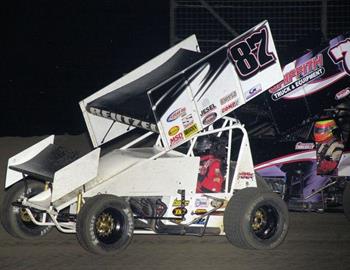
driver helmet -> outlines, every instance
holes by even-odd
[[[204,155],[209,154],[211,149],[213,146],[213,142],[209,136],[200,136],[202,137],[198,137],[195,144],[193,149],[196,156],[197,155]]]
[[[334,130],[338,127],[333,119],[328,119],[326,120],[320,120],[315,122],[314,129],[314,136],[315,142],[323,142],[328,140],[333,137],[334,137],[333,130]]]

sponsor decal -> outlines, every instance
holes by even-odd
[[[186,109],[187,108],[183,107],[181,108],[180,108],[172,112],[167,118],[167,122],[171,122],[174,121],[180,117],[184,116],[185,114],[186,116]]]
[[[182,132],[180,133],[179,133],[176,135],[170,138],[170,145],[172,146],[179,143],[184,140],[184,136]]]
[[[284,78],[283,81],[282,81],[271,88],[269,90],[270,93],[274,93],[283,87],[289,84],[296,79],[302,78],[303,77],[315,70],[323,66],[323,54],[319,54],[317,55],[306,62],[289,71],[284,74]]]
[[[277,100],[287,94],[296,89],[304,84],[309,82],[316,78],[320,77],[324,74],[323,63],[323,58],[322,54],[319,54],[314,57],[287,72],[284,72],[284,80],[270,88],[269,91],[272,95],[272,100]]]
[[[350,87],[348,87],[340,91],[335,95],[335,99],[338,100],[344,99],[346,97],[350,94]]]
[[[315,145],[314,143],[308,143],[298,142],[297,144],[296,142],[295,149],[296,150],[309,150],[314,149]]]
[[[220,99],[220,104],[223,105],[237,97],[237,93],[238,92],[234,91]]]
[[[313,71],[300,79],[299,79],[274,93],[271,96],[272,100],[276,101],[278,100],[289,93],[302,86],[312,81],[317,78],[321,77],[325,72],[325,71],[324,67],[321,67],[314,71]]]
[[[186,215],[187,211],[187,210],[186,208],[176,207],[178,208],[174,208],[172,212],[174,216],[179,216]]]
[[[201,110],[200,116],[202,117],[208,113],[216,109],[216,106],[213,104],[210,105]]]
[[[170,219],[169,221],[176,224],[181,224],[182,220],[183,219]]]
[[[168,135],[170,136],[174,136],[178,133],[180,129],[179,126],[175,126],[171,127],[168,131]]]
[[[238,176],[240,179],[252,179],[253,177],[253,173],[247,172],[240,172]]]
[[[172,206],[174,207],[178,207],[181,206],[181,199],[175,199],[173,202]],[[185,200],[184,202],[184,206],[188,206],[189,204],[189,200]]]
[[[205,225],[206,222],[206,218],[201,218],[196,222],[193,224]]]
[[[184,131],[185,138],[187,138],[191,136],[199,131],[197,125],[195,124],[186,129]]]
[[[250,99],[262,91],[262,89],[261,84],[259,84],[257,85],[252,88],[247,92],[245,94],[245,98],[246,100]]]
[[[208,199],[205,197],[200,197],[202,198],[197,198],[195,201],[195,207],[207,207],[208,205]]]
[[[207,213],[207,210],[205,209],[196,209],[190,214],[195,215],[202,215]]]
[[[217,113],[215,112],[208,114],[202,121],[204,125],[208,125],[215,121],[215,120],[217,117]]]
[[[136,119],[122,115],[107,111],[92,107],[89,107],[89,112],[95,115],[106,118],[114,120],[118,122],[137,127],[141,128],[155,132],[159,133],[157,126],[154,124]]]
[[[238,103],[238,99],[237,101],[234,101],[230,103],[223,107],[222,107],[221,111],[223,114],[229,111],[232,111],[236,106],[237,108]]]
[[[186,128],[190,126],[194,123],[194,120],[192,114],[187,114],[189,115],[185,115],[182,119],[182,121],[184,128]]]

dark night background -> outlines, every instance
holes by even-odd
[[[79,101],[97,91],[170,47],[170,13],[169,0],[148,1],[141,0],[61,1],[39,1],[6,1],[2,3],[0,21],[0,57],[1,62],[0,91],[1,108],[0,113],[0,136],[27,136],[53,134],[79,134],[87,131],[79,106]],[[282,65],[302,55],[306,48],[316,48],[323,38],[319,28],[312,30],[290,47],[283,50],[277,48]],[[295,18],[291,17],[285,24],[287,30]],[[333,9],[338,5],[333,1]]]
[[[163,51],[169,47],[169,1],[138,1],[134,0],[120,1],[104,1],[39,1],[13,2],[2,5],[2,23],[1,52],[2,72],[0,90],[1,107],[0,120],[0,136],[27,136],[49,134],[77,134],[86,131],[85,124],[77,102],[95,92]]]

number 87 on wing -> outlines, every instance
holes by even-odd
[[[237,39],[233,40],[228,46],[227,52],[227,56],[234,66],[240,81],[240,82],[246,101],[258,94],[261,93],[271,87],[276,83],[276,76],[282,80],[283,76],[275,47],[267,20],[247,32]]]

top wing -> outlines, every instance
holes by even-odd
[[[204,58],[199,59],[198,47],[194,41],[188,41],[172,48],[158,57],[164,59],[161,63],[150,68],[140,76],[130,76],[131,80],[123,84],[116,84],[107,90],[103,89],[80,103],[91,135],[95,146],[99,145],[126,132],[129,126],[139,127],[155,132],[159,132],[166,149],[174,148],[188,140],[201,130],[223,116],[231,112],[282,80],[282,73],[269,26],[266,20]],[[113,127],[116,123],[123,123],[125,129],[110,135],[107,139],[108,133],[113,133]],[[94,121],[101,121],[100,118],[110,121],[109,125],[104,125],[105,136],[101,130],[101,125],[97,125]]]

